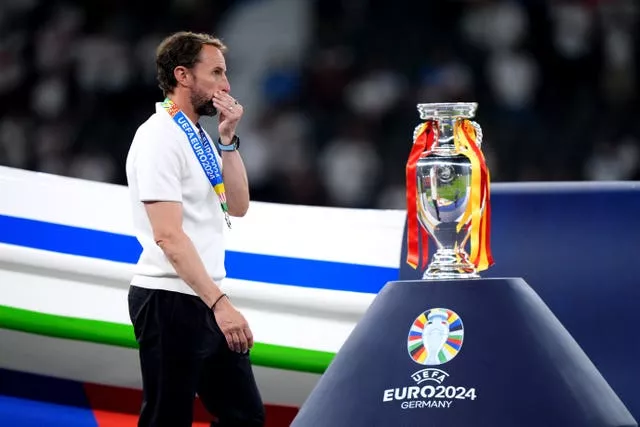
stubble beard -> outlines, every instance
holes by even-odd
[[[199,116],[214,116],[217,114],[217,110],[213,103],[211,99],[207,97],[203,93],[199,92],[192,95],[191,100],[194,110]]]

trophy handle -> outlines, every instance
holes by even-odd
[[[483,135],[481,127],[478,122],[472,121],[471,122],[471,123],[474,127],[476,131],[476,143],[479,148],[481,147],[481,146]]]

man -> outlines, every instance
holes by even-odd
[[[218,286],[226,274],[224,263],[224,233],[228,216],[244,216],[249,206],[248,179],[238,148],[239,141],[235,131],[244,109],[229,93],[224,54],[226,48],[221,41],[208,35],[180,32],[167,37],[157,48],[156,61],[159,85],[166,98],[156,105],[156,112],[138,128],[128,153],[126,169],[136,234],[143,249],[129,291],[129,311],[138,343],[143,386],[143,401],[138,426],[167,426],[174,427],[191,426],[193,402],[196,392],[206,408],[218,418],[218,426],[263,426],[264,420],[263,405],[254,378],[249,358],[249,350],[253,345],[252,332],[245,319]],[[198,124],[199,117],[217,115],[219,138],[215,141]]]

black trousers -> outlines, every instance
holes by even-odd
[[[128,293],[129,312],[138,344],[143,386],[143,400],[138,427],[191,427],[193,418],[193,403],[197,393],[206,409],[219,420],[211,426],[228,427],[260,427],[264,425],[264,407],[253,374],[248,354],[240,354],[230,350],[212,312],[200,298],[171,291],[153,290],[131,286]]]

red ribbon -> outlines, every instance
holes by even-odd
[[[417,214],[417,179],[416,172],[418,160],[422,157],[423,153],[431,151],[435,140],[432,121],[427,121],[416,137],[406,165],[406,189],[407,211],[407,263],[415,269],[418,267],[420,260],[420,243],[422,243],[422,265],[425,265],[428,258],[428,235],[425,229],[419,225]]]

